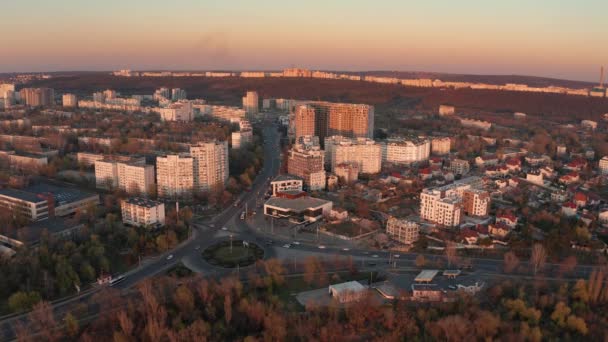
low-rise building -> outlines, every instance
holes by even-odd
[[[165,207],[164,203],[142,198],[130,198],[121,202],[121,210],[123,223],[135,226],[148,227],[157,227],[164,226],[165,222]]]
[[[277,218],[286,218],[294,222],[314,222],[321,219],[325,216],[329,216],[333,205],[332,201],[327,201],[322,199],[305,196],[298,196],[293,198],[285,197],[271,197],[264,205],[264,213],[265,215]]]
[[[403,244],[410,245],[417,241],[419,236],[420,226],[415,222],[404,219],[399,219],[391,216],[387,221],[386,226],[386,231],[389,236],[393,239]]]
[[[303,180],[299,177],[287,174],[285,175],[280,175],[270,182],[271,187],[272,191],[272,196],[277,196],[281,193],[299,193],[303,191]]]
[[[356,281],[351,281],[349,282],[331,285],[329,287],[329,295],[334,298],[341,303],[346,303],[355,301],[359,300],[364,297],[368,289],[360,283]]]
[[[335,174],[343,184],[350,184],[356,182],[358,179],[359,172],[359,168],[358,164],[354,163],[342,163],[335,166],[334,170]]]
[[[605,156],[601,158],[599,162],[599,169],[601,174],[603,175],[607,175],[608,173],[608,156]]]
[[[458,159],[455,159],[451,160],[448,167],[449,171],[450,171],[456,175],[466,175],[470,170],[470,165],[468,161],[466,160]]]

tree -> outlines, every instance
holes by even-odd
[[[64,319],[65,327],[67,333],[69,337],[74,338],[76,337],[79,332],[79,324],[77,319],[70,313],[67,313]]]
[[[544,267],[546,260],[547,255],[545,249],[541,244],[537,243],[532,247],[532,251],[530,259],[530,263],[533,269],[533,274],[536,275],[539,270],[540,270]]]
[[[415,266],[421,268],[425,266],[426,264],[426,259],[423,254],[418,254],[415,260]]]
[[[446,258],[448,263],[448,267],[452,267],[452,264],[457,262],[457,254],[456,245],[454,242],[450,241],[446,244],[445,250]]]
[[[10,296],[8,300],[9,309],[13,312],[20,312],[30,310],[36,304],[42,300],[39,293],[34,291],[30,292],[25,292],[19,291]]]
[[[193,294],[188,287],[184,286],[180,286],[175,290],[174,300],[180,312],[186,315],[191,315],[195,307],[194,295]]]
[[[567,318],[571,311],[571,310],[564,302],[560,301],[555,305],[555,309],[551,315],[551,319],[560,327],[564,327]]]
[[[505,253],[503,259],[503,268],[506,273],[511,273],[518,267],[519,263],[519,259],[513,252],[509,251],[510,252]]]

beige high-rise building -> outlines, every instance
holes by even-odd
[[[258,114],[259,110],[259,100],[258,93],[254,91],[248,91],[244,97],[242,98],[243,108],[246,112],[248,117],[256,116]]]
[[[157,188],[158,196],[164,198],[191,197],[194,189],[194,159],[188,153],[183,153],[178,155],[172,155],[160,156],[156,158]]]
[[[338,178],[343,184],[348,184],[358,181],[359,167],[357,163],[343,163],[336,165],[334,170],[335,174]]]
[[[307,144],[299,143],[295,145],[290,149],[287,162],[288,170],[289,174],[300,177],[304,180],[304,184],[312,191],[321,190],[325,188],[326,175],[324,168],[324,153],[317,144],[311,142],[315,139],[310,139],[311,143]]]
[[[437,155],[445,155],[450,153],[451,147],[451,138],[449,137],[436,137],[431,139],[431,150],[432,154]]]
[[[488,191],[477,189],[468,189],[463,192],[463,208],[466,215],[475,216],[486,216],[489,214],[491,199]]]
[[[374,107],[372,106],[361,104],[335,103],[319,101],[312,101],[304,103],[315,110],[315,134],[323,141],[325,137],[337,135],[356,138],[360,137],[367,138],[373,138],[374,126]]]
[[[63,94],[62,99],[63,108],[64,107],[77,107],[78,103],[77,98],[75,94]]]
[[[228,142],[211,141],[209,142],[201,142],[190,146],[190,154],[193,159],[193,165],[194,187],[195,191],[205,192],[219,188],[223,189],[229,177],[229,167]]]
[[[382,149],[380,145],[373,140],[364,138],[350,139],[338,139],[332,136],[332,139],[326,139],[326,149],[331,150],[331,169],[335,174],[336,166],[345,163],[353,163],[357,165],[360,173],[369,174],[379,173],[381,171],[382,157]]]
[[[315,109],[310,106],[305,105],[301,105],[296,108],[295,115],[295,135],[296,139],[302,136],[315,136]]]
[[[22,88],[20,92],[21,101],[27,105],[32,107],[45,106],[49,106],[54,104],[54,98],[55,94],[53,89],[49,88]]]
[[[116,188],[122,189],[131,194],[147,194],[150,189],[154,186],[154,166],[145,164],[145,159],[134,159],[128,162],[109,159],[95,161],[95,175],[97,188],[107,189]]]

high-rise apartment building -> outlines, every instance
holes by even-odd
[[[173,88],[171,92],[171,100],[176,101],[180,100],[184,100],[187,98],[187,94],[185,90],[178,88]]]
[[[327,150],[332,152],[329,153],[331,160],[331,170],[335,173],[336,166],[345,163],[353,163],[357,165],[360,173],[369,174],[373,174],[381,172],[382,158],[382,147],[373,140],[365,138],[347,139],[340,137],[332,137],[325,140]]]
[[[312,72],[310,70],[301,68],[288,68],[283,70],[283,77],[310,77],[312,76]]]
[[[335,103],[320,101],[308,101],[300,103],[314,109],[315,119],[315,135],[319,137],[322,141],[326,137],[337,135],[356,138],[360,137],[367,138],[373,138],[374,126],[374,106],[361,104]]]
[[[259,100],[258,93],[254,91],[248,91],[244,97],[242,98],[243,108],[246,112],[249,117],[255,116],[258,114],[259,110]]]
[[[62,103],[63,107],[77,107],[78,103],[77,98],[75,94],[63,94],[62,99]]]
[[[229,177],[229,166],[228,143],[225,141],[210,141],[208,142],[201,142],[190,146],[190,154],[193,159],[193,169],[194,187],[195,191],[205,192],[220,188],[223,189]]]
[[[54,98],[55,94],[53,89],[49,88],[24,88],[20,90],[20,96],[22,101],[27,105],[33,107],[45,106],[49,106],[54,104]]]
[[[154,166],[145,164],[145,159],[134,159],[130,161],[122,161],[109,159],[95,161],[95,175],[97,188],[107,189],[116,188],[122,189],[131,194],[147,194],[149,190],[153,187],[155,182],[154,178]]]
[[[236,132],[232,132],[231,135],[232,148],[237,149],[249,144],[253,141],[253,134],[251,129],[244,129],[246,130],[241,130]]]
[[[382,148],[382,161],[397,164],[408,164],[425,161],[429,159],[431,147],[431,143],[428,139],[415,137],[409,138],[390,138],[381,144]]]
[[[15,88],[15,84],[0,84],[0,99],[4,99],[6,104],[6,100],[9,99],[11,103],[11,105],[14,100]]]
[[[463,192],[463,207],[465,215],[476,216],[487,216],[489,212],[491,200],[488,192],[484,190],[476,189],[468,189]]]
[[[309,136],[300,138],[298,143],[293,146],[288,155],[287,165],[289,174],[300,177],[304,180],[304,184],[312,191],[324,189],[326,177],[324,169],[324,152],[319,148],[318,139],[305,139]],[[315,145],[314,141],[318,142]]]
[[[432,154],[437,155],[445,155],[450,153],[451,147],[451,138],[449,137],[436,137],[431,139],[431,150]]]
[[[296,139],[303,136],[315,136],[315,109],[310,106],[304,105],[300,106],[296,107],[295,116],[295,135]]]
[[[170,198],[191,197],[194,189],[194,159],[187,153],[176,155],[172,155],[160,156],[156,158],[157,188],[158,196],[164,198]]]

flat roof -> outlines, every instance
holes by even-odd
[[[443,273],[444,276],[457,276],[461,274],[461,271],[457,269],[453,270],[444,270]]]
[[[438,273],[440,271],[436,270],[423,270],[415,277],[415,282],[431,282]]]
[[[412,284],[411,286],[412,290],[423,291],[441,291],[441,288],[436,284]]]
[[[329,287],[330,291],[332,288],[338,292],[350,291],[357,292],[362,291],[366,289],[367,288],[357,281],[350,281],[348,282],[330,285]]]
[[[148,208],[152,208],[164,203],[157,201],[156,201],[149,199],[138,197],[133,197],[135,198],[130,198],[126,200],[127,203],[132,204],[139,206]]]
[[[272,197],[266,201],[265,205],[286,209],[289,209],[299,213],[304,211],[308,209],[315,209],[332,202],[317,198],[306,196],[303,197],[295,198],[294,199],[278,197]]]
[[[302,181],[302,178],[289,174],[282,174],[277,176],[271,181],[273,182],[288,181],[293,180],[297,180]]]
[[[34,193],[29,192],[15,189],[7,188],[5,189],[0,189],[0,195],[1,195],[18,199],[24,201],[35,203],[39,203],[47,200],[40,198]]]
[[[82,191],[78,189],[70,187],[63,187],[41,182],[27,187],[23,191],[29,192],[35,194],[40,194],[49,193],[53,195],[56,204],[61,205],[61,204],[79,201],[93,196],[99,196],[96,194]]]

